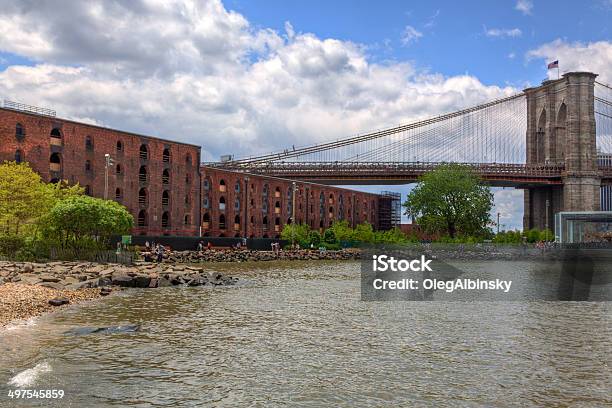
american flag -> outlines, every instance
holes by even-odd
[[[559,68],[559,61],[557,60],[552,62],[547,65],[547,69]]]

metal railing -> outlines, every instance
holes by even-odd
[[[56,111],[51,109],[34,106],[21,103],[4,99],[3,104],[4,108],[21,111],[34,113],[40,115],[54,117],[56,116]]]

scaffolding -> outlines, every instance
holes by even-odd
[[[379,198],[379,205],[378,224],[379,230],[389,230],[400,226],[401,220],[401,194],[397,192],[385,191],[381,191]]]

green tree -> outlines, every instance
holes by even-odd
[[[49,197],[48,192],[41,180],[40,176],[31,169],[27,163],[6,162],[0,165],[0,223],[3,235],[17,235],[22,234],[32,227],[39,217],[43,215],[48,207],[49,201]]]
[[[283,228],[281,235],[281,239],[290,241],[294,240],[302,246],[309,244],[309,239],[310,227],[306,224],[286,224]]]
[[[311,230],[309,233],[308,238],[309,243],[314,246],[317,247],[320,245],[321,241],[321,236],[319,232],[315,230]]]
[[[52,240],[56,240],[63,248],[69,247],[79,248],[92,240],[102,243],[107,243],[110,236],[127,233],[133,225],[133,218],[126,208],[116,202],[108,200],[103,200],[87,196],[69,196],[68,198],[58,201],[45,217],[44,236]]]
[[[488,187],[480,183],[479,179],[468,169],[463,166],[455,164],[441,166],[421,177],[418,184],[409,194],[404,206],[407,214],[413,217],[429,232],[446,233],[453,239],[459,234],[472,235],[481,235],[486,232],[489,221],[489,214],[493,204],[493,195]]]
[[[354,231],[354,240],[365,243],[371,243],[375,242],[375,233],[371,224],[366,222],[357,225]]]
[[[348,221],[344,220],[340,220],[342,221],[337,221],[333,223],[329,230],[333,231],[335,237],[337,241],[344,241],[346,242],[354,240],[354,229],[349,226]]]
[[[333,229],[331,228],[327,228],[329,229],[325,230],[323,237],[324,242],[329,244],[333,244],[337,243],[337,239]]]

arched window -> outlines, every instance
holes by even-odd
[[[116,188],[115,195],[115,199],[117,200],[121,200],[123,196],[122,195],[122,190],[120,188]]]
[[[91,162],[90,160],[86,160],[85,163],[85,171],[87,172],[91,172],[92,168],[91,166]]]
[[[62,137],[61,132],[59,128],[53,128],[50,133],[50,137],[55,138],[61,139]]]
[[[210,223],[210,214],[208,212],[203,215],[203,222],[206,226],[207,228],[209,221]]]
[[[162,162],[165,163],[170,163],[170,150],[167,148],[166,147],[163,151],[162,156]]]
[[[18,141],[23,141],[26,135],[25,128],[21,123],[17,123],[16,125],[15,132],[15,136]]]
[[[92,193],[92,189],[90,185],[86,185],[84,189],[84,191],[85,195],[92,196],[93,192]]]
[[[250,223],[253,224],[255,223],[255,218],[256,217],[252,216],[250,218]]]
[[[140,147],[139,152],[139,157],[144,160],[148,160],[149,155],[148,148],[146,144],[142,144]]]
[[[266,216],[264,216],[262,220],[262,222],[264,229],[267,229],[268,227],[268,217]]]
[[[267,183],[263,185],[262,195],[267,196],[269,191],[269,188]]]
[[[192,164],[192,159],[190,154],[188,153],[187,152],[185,159],[185,161],[188,166]]]
[[[184,225],[190,225],[190,217],[189,215],[185,215],[184,218]]]
[[[203,181],[203,186],[204,190],[208,191],[210,188],[210,181],[208,177],[206,177]]]
[[[15,161],[16,163],[20,163],[24,161],[24,155],[22,150],[16,150],[15,155]]]
[[[280,219],[281,218],[277,217],[275,219],[275,226],[279,226],[280,224]]]
[[[185,197],[184,201],[185,205],[189,205],[191,203],[191,199],[189,194],[188,193]]]
[[[237,198],[236,197],[234,204],[234,209],[237,211],[241,210],[240,209],[240,200]]]
[[[203,199],[203,208],[208,209],[210,205],[209,199],[208,196],[205,196]]]
[[[164,169],[162,173],[162,183],[167,185],[168,183],[169,185],[170,177],[170,170],[168,169]]]
[[[274,212],[277,214],[279,214],[281,211],[281,206],[280,201],[276,201],[275,204]]]
[[[224,213],[219,216],[219,229],[221,230],[225,230],[226,228],[226,221]]]
[[[147,206],[148,201],[147,198],[147,191],[145,188],[141,188],[139,191],[138,195],[139,199],[139,205],[142,206]]]
[[[275,197],[277,197],[277,198],[281,196],[281,192],[280,187],[276,187],[275,190]]]
[[[122,169],[123,171],[121,164],[116,164],[115,168],[116,172],[117,175],[121,175],[122,173]]]
[[[147,214],[145,210],[140,210],[138,214],[138,225],[139,227],[143,227],[147,225]]]
[[[164,190],[162,194],[162,206],[169,206],[170,194],[168,190]]]
[[[142,182],[146,182],[147,180],[147,169],[144,165],[140,167],[139,172],[139,181]]]
[[[234,218],[234,224],[238,224],[239,226],[240,222],[240,216],[238,215],[237,214]]]
[[[91,136],[86,136],[85,142],[85,146],[86,150],[93,151],[93,141]]]
[[[185,180],[186,184],[189,184],[191,180],[189,173],[187,173],[185,177]]]
[[[226,207],[226,201],[224,197],[222,195],[219,200],[219,210],[224,211]]]
[[[122,152],[123,150],[123,145],[121,141],[120,140],[116,142],[116,151],[118,152]]]
[[[235,192],[238,193],[241,191],[241,186],[239,181],[236,181],[235,186]]]
[[[168,228],[170,225],[170,217],[168,212],[166,211],[162,213],[162,228]]]
[[[219,183],[219,191],[221,192],[225,192],[226,190],[226,181],[225,183],[224,179],[221,179]]]

